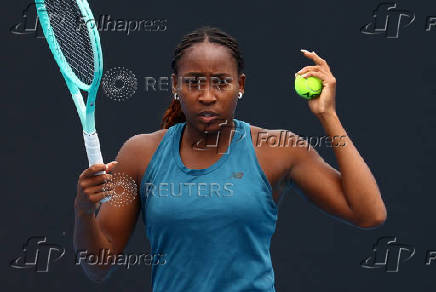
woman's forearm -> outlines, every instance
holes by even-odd
[[[80,264],[89,278],[97,282],[103,281],[111,268],[110,261],[107,261],[107,256],[112,253],[112,245],[107,239],[101,231],[92,211],[91,214],[81,211],[75,211],[75,219],[73,240],[73,244],[76,255],[76,263],[80,262]],[[98,263],[96,264],[88,264],[86,260],[90,255],[92,255],[93,261]],[[94,260],[98,257],[98,261]],[[104,264],[108,262],[110,264]]]
[[[362,226],[370,226],[382,224],[386,218],[386,209],[384,204],[378,187],[376,181],[369,168],[348,136],[339,119],[336,113],[326,113],[317,115],[327,135],[331,137],[336,136],[343,136],[337,146],[334,144],[333,148],[341,174],[343,191],[350,207],[354,212],[356,216],[356,220],[360,222]]]

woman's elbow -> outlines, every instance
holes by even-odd
[[[385,211],[381,212],[378,213],[370,218],[366,218],[365,220],[360,221],[356,224],[359,228],[367,230],[378,228],[384,225],[387,219],[387,212]]]
[[[101,269],[97,268],[95,268],[91,271],[90,269],[85,267],[82,265],[84,271],[88,279],[94,282],[95,283],[100,284],[104,282],[108,279],[109,279],[113,271],[113,267],[105,268]]]

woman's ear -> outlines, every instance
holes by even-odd
[[[175,94],[176,93],[178,88],[176,87],[181,85],[178,84],[178,82],[176,74],[172,73],[171,76],[172,92],[172,94]]]
[[[238,83],[239,85],[239,92],[240,92],[244,93],[245,87],[245,85],[246,75],[243,73],[239,75]]]

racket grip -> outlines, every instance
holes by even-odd
[[[103,160],[100,148],[100,144],[97,132],[95,132],[92,134],[88,134],[85,132],[83,132],[84,142],[87,155],[90,167],[91,165],[103,163]],[[102,203],[106,202],[110,200],[110,197],[106,197],[100,201]],[[96,175],[103,174],[107,173],[105,171],[101,171],[96,173]]]
[[[84,141],[88,159],[89,163],[89,166],[100,163],[103,163],[103,160],[102,155],[100,149],[100,144],[97,132],[95,132],[92,134],[88,134],[85,132],[83,132]],[[103,171],[97,174],[103,173],[105,172]]]

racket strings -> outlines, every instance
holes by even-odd
[[[94,77],[94,57],[93,50],[89,34],[87,29],[85,20],[75,0],[45,0],[44,2],[53,32],[62,53],[73,72],[79,80],[88,85],[92,84]]]

